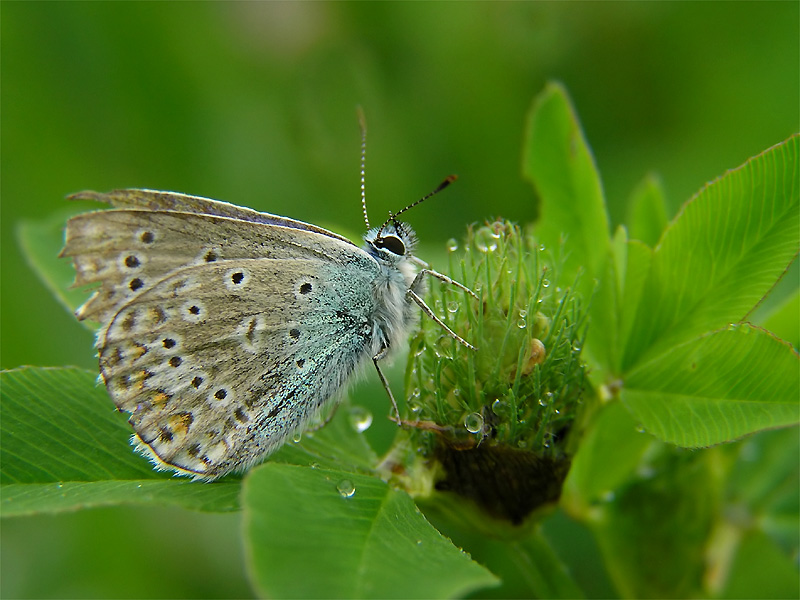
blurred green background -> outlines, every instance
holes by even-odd
[[[2,200],[1,367],[74,364],[95,369],[91,334],[54,300],[25,262],[16,240],[19,223],[78,210],[63,201],[65,194],[89,188],[149,187],[203,195],[323,225],[355,238],[362,232],[358,187],[359,135],[355,106],[363,105],[368,121],[367,196],[373,222],[417,199],[453,172],[461,179],[440,196],[407,215],[424,242],[421,255],[434,261],[447,238],[459,237],[468,223],[497,215],[524,222],[536,216],[535,196],[520,176],[520,153],[525,112],[548,78],[562,80],[572,96],[602,176],[614,225],[623,219],[629,192],[650,169],[662,175],[672,213],[706,182],[800,129],[800,4],[792,2],[640,3],[293,3],[100,3],[4,3],[0,3],[0,196]],[[238,543],[238,515],[205,515],[119,507],[62,516],[4,521],[2,531],[2,597],[222,597],[248,594]],[[359,396],[384,398],[371,373]]]

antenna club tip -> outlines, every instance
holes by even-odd
[[[445,180],[446,183],[449,184],[457,180],[458,179],[458,175],[454,174],[450,174]]]

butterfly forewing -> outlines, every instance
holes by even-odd
[[[326,243],[321,244],[318,232],[298,230],[284,226],[237,220],[226,217],[164,211],[128,210],[102,211],[80,215],[68,220],[65,247],[61,255],[75,258],[76,286],[101,282],[101,288],[78,310],[78,318],[107,323],[123,305],[173,271],[185,266],[206,264],[228,259],[322,256],[338,259],[360,249],[338,237],[323,236]]]
[[[90,191],[80,192],[69,197],[74,200],[92,200],[104,202],[120,209],[142,210],[151,212],[162,211],[199,214],[199,215],[228,217],[238,220],[266,224],[271,224],[320,233],[328,237],[335,238],[348,244],[353,244],[350,240],[319,227],[300,221],[257,211],[225,202],[202,197],[170,192],[142,189],[122,189],[104,193]]]

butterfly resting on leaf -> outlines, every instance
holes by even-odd
[[[77,318],[100,322],[97,340],[101,376],[118,409],[130,413],[134,445],[159,468],[210,481],[259,462],[307,424],[331,400],[360,365],[373,361],[399,420],[399,410],[377,362],[402,344],[417,322],[420,308],[458,342],[473,347],[445,326],[424,303],[425,275],[431,275],[474,294],[462,285],[430,269],[414,255],[415,233],[393,215],[380,227],[366,232],[363,249],[342,236],[309,224],[213,200],[169,192],[129,189],[106,193],[80,192],[70,198],[105,202],[114,208],[80,215],[68,220],[62,256],[74,258],[77,285],[100,284],[92,297],[76,311]],[[455,177],[450,177],[424,199],[446,187]]]

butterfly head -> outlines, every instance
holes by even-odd
[[[364,237],[366,251],[377,260],[387,263],[396,264],[412,256],[417,242],[417,237],[413,230],[406,224],[398,221],[390,220],[379,228],[370,229]]]

